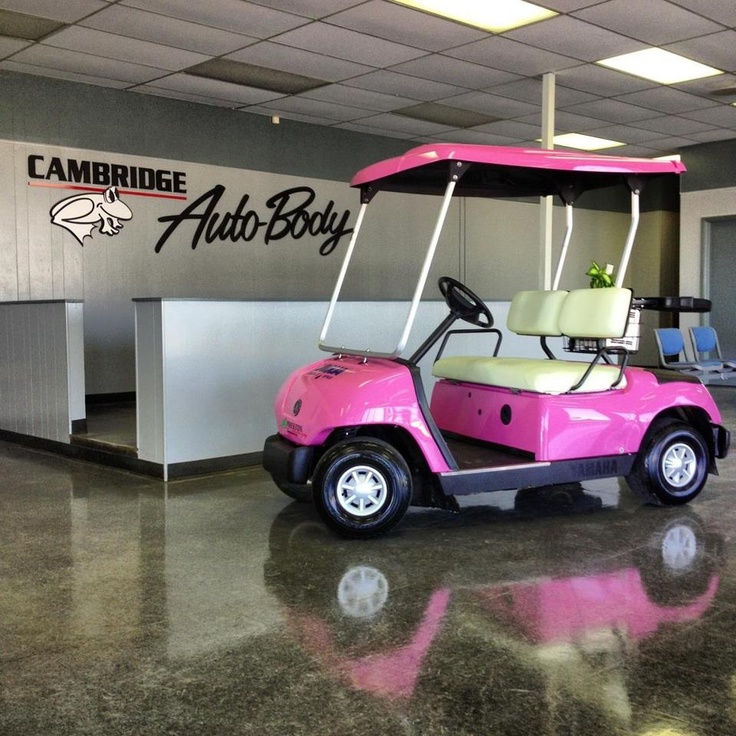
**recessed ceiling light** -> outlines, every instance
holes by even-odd
[[[625,145],[625,143],[577,133],[567,133],[554,136],[553,141],[555,145],[579,150],[592,151],[605,149]],[[541,143],[541,138],[536,140]]]
[[[392,111],[396,114],[415,119],[427,121],[458,128],[467,128],[498,121],[497,117],[431,102],[426,102]]]
[[[65,25],[64,23],[41,17],[0,9],[0,35],[34,41],[38,40]]]
[[[226,59],[216,58],[185,69],[184,73],[192,75],[285,94],[296,94],[317,88],[329,84],[324,80],[312,78],[301,75],[235,61]]]
[[[664,84],[673,84],[723,74],[722,71],[659,48],[651,48],[606,59],[596,62],[601,65]]]
[[[522,0],[509,0],[486,2],[478,0],[392,0],[397,3],[435,15],[495,33],[499,33],[558,15],[558,13]]]

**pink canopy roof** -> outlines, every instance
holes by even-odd
[[[451,171],[460,164],[470,165],[458,184],[457,193],[466,196],[521,196],[559,194],[566,190],[574,189],[576,193],[590,189],[608,186],[626,181],[633,177],[638,181],[667,174],[680,174],[686,170],[680,161],[618,157],[569,151],[447,143],[425,145],[409,150],[403,155],[375,163],[359,171],[352,179],[351,185],[364,191],[381,189],[419,193],[440,193],[444,191]]]

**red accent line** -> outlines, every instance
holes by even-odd
[[[93,187],[50,182],[28,182],[29,186],[66,189],[79,191],[100,192],[104,192],[109,187]],[[186,200],[189,198],[184,195],[177,195],[165,194],[154,192],[143,192],[132,190],[126,190],[120,189],[119,194],[135,196],[182,200]]]

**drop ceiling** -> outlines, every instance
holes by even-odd
[[[699,143],[736,138],[736,1],[727,0],[541,0],[537,3],[558,12],[558,16],[496,35],[380,0],[202,0],[0,0],[0,70],[45,76],[210,105],[288,120],[405,139],[410,142],[449,141],[511,145],[538,145],[542,115],[542,74],[556,73],[556,131],[581,133],[625,143],[610,153],[648,157],[659,156]],[[661,85],[598,65],[597,60],[654,46],[660,47],[724,71],[721,75],[675,85]]]

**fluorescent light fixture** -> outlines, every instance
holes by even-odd
[[[0,36],[5,36],[27,40],[36,41],[63,27],[64,23],[41,17],[0,9]]]
[[[392,111],[396,114],[415,119],[432,122],[457,128],[469,128],[498,121],[500,118],[468,110],[450,107],[438,103],[426,102]]]
[[[673,84],[723,74],[722,71],[659,48],[651,48],[606,59],[597,62],[598,64],[663,84]]]
[[[297,94],[326,85],[327,81],[308,77],[275,69],[267,68],[227,59],[214,58],[183,70],[185,74],[276,92],[283,94]]]
[[[395,2],[425,12],[495,33],[499,33],[558,15],[558,13],[522,0],[493,0],[484,2],[480,0],[392,0]]]
[[[577,133],[567,133],[554,136],[553,143],[563,147],[589,151],[594,151],[626,145],[625,143]],[[536,140],[541,143],[541,138]]]

